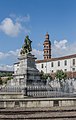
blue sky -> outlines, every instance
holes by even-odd
[[[46,32],[48,32],[50,35],[50,39],[52,43],[52,57],[65,56],[63,55],[74,54],[76,53],[76,0],[1,0],[0,3],[0,66],[5,67],[5,65],[9,66],[13,64],[13,62],[16,62],[17,60],[17,55],[24,41],[25,36],[28,35],[33,42],[32,41],[33,54],[35,54],[38,59],[44,59],[42,58],[43,50],[43,44],[45,37]]]

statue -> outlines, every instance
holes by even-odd
[[[31,42],[33,42],[29,39],[29,35],[28,37],[27,35],[24,41],[24,46],[23,44],[21,51],[20,52],[21,56],[23,54],[30,53],[31,50],[32,52]]]

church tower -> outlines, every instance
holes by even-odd
[[[51,43],[49,39],[49,34],[47,33],[46,32],[44,44],[43,43],[44,47],[44,50],[43,48],[44,53],[43,57],[44,55],[44,59],[50,59],[51,57]]]

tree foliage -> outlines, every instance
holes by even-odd
[[[67,77],[66,73],[64,72],[62,71],[64,70],[57,70],[56,74],[56,78],[60,80],[64,79],[64,81]]]
[[[62,92],[63,90],[63,86],[64,88],[63,83],[63,79],[65,82],[66,77],[67,79],[67,75],[64,71],[63,73],[63,70],[57,70],[56,75],[56,77],[59,81],[61,89]]]
[[[0,77],[12,76],[12,73],[10,72],[0,72]]]
[[[48,76],[51,80],[52,79],[51,75],[47,73],[46,74],[42,71],[41,70],[40,77],[41,79],[46,80],[47,80]]]
[[[13,72],[5,71],[1,72],[0,70],[0,85],[8,83],[7,82],[7,81],[12,79],[13,78],[12,73],[13,75]]]

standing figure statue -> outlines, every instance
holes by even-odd
[[[21,56],[23,54],[30,53],[31,50],[32,52],[31,42],[33,42],[29,39],[29,35],[28,37],[27,35],[24,41],[24,46],[23,44],[21,51],[20,52]]]

